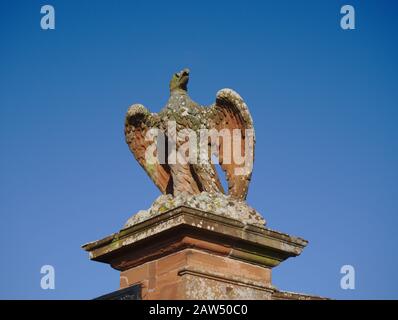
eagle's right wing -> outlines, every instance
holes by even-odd
[[[168,165],[159,163],[156,137],[150,135],[149,129],[158,128],[157,115],[152,115],[143,105],[135,104],[130,107],[127,112],[125,122],[125,134],[126,142],[137,160],[163,194],[172,193],[172,181]]]

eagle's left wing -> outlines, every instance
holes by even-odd
[[[222,89],[217,94],[215,103],[210,108],[208,115],[208,119],[210,123],[210,128],[215,128],[222,137],[218,139],[217,154],[220,165],[226,175],[228,186],[228,194],[239,200],[245,200],[246,198],[253,168],[255,139],[253,122],[247,106],[239,94],[230,89]]]

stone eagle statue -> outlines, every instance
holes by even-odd
[[[241,201],[246,199],[249,183],[251,178],[254,147],[254,131],[252,119],[247,106],[239,94],[230,89],[222,89],[217,93],[215,103],[208,107],[201,106],[192,100],[188,94],[187,89],[189,78],[189,70],[185,69],[173,75],[170,84],[170,97],[165,107],[158,113],[152,113],[141,104],[134,104],[128,109],[125,121],[125,135],[127,144],[137,160],[163,194],[175,196],[184,193],[191,195],[196,195],[203,192],[211,194],[226,194],[234,200]],[[231,137],[237,137],[241,143],[226,146],[226,139],[218,139],[216,146],[212,149],[210,142],[206,141],[209,153],[207,163],[173,163],[169,161],[159,161],[160,152],[170,153],[169,146],[172,141],[178,148],[184,142],[172,137],[167,130],[167,123],[174,120],[177,134],[188,128],[199,135],[201,130],[215,130],[229,133]],[[148,131],[154,128],[158,129],[164,136],[167,141],[164,151],[157,143],[151,153],[155,157],[155,161],[148,161],[148,149],[155,144],[148,137]],[[243,165],[234,159],[225,162],[225,152],[227,148],[230,153],[251,158],[251,164],[245,170],[237,174]],[[227,192],[224,191],[215,167],[214,162],[210,161],[213,156],[217,157],[220,166],[225,173],[228,186]],[[249,148],[246,148],[249,137],[252,142]]]

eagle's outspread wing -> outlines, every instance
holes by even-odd
[[[253,168],[255,138],[254,133],[253,121],[247,106],[239,94],[230,89],[222,89],[217,94],[215,104],[212,105],[208,113],[208,119],[211,124],[210,127],[216,129],[219,133],[223,130],[229,133],[230,140],[222,138],[218,139],[219,143],[217,147],[218,154],[217,154],[220,165],[225,173],[228,184],[228,194],[239,200],[245,200],[246,198]]]
[[[135,104],[130,107],[127,112],[125,122],[125,135],[126,141],[131,151],[134,155],[136,159],[163,194],[170,193],[170,188],[172,188],[172,184],[170,172],[168,165],[159,163],[158,152],[157,147],[156,138],[149,130],[159,128],[159,122],[157,114],[151,114],[143,105]]]

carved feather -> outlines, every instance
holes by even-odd
[[[125,136],[127,144],[137,160],[146,172],[163,194],[172,193],[172,181],[170,173],[170,169],[167,164],[159,164],[158,153],[156,139],[154,140],[149,137],[148,131],[149,129],[158,127],[158,122],[157,115],[152,115],[143,105],[135,104],[130,107],[127,112],[125,122]],[[151,152],[149,157],[146,156],[146,152]]]
[[[247,196],[248,188],[250,182],[254,157],[254,150],[255,140],[253,122],[247,106],[238,93],[230,89],[222,89],[217,94],[215,104],[212,105],[208,114],[209,122],[212,123],[211,127],[216,129],[220,132],[222,130],[229,130],[231,141],[240,142],[232,139],[235,133],[242,143],[226,144],[224,139],[219,139],[218,153],[218,157],[221,167],[225,173],[228,185],[228,194],[239,200],[245,200]],[[236,161],[234,154],[237,154],[246,159],[243,164]],[[228,163],[224,158],[224,154],[229,154]]]

